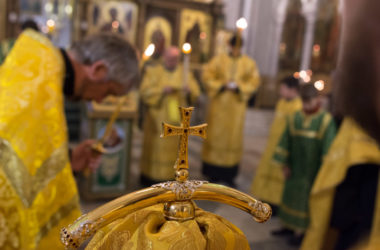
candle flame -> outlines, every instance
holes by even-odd
[[[49,21],[48,19],[46,23],[49,28],[54,28],[55,24],[55,21],[51,19],[49,19]]]
[[[191,53],[192,47],[191,49],[191,44],[189,43],[184,43],[182,47],[182,51],[184,54],[188,54]]]
[[[320,91],[324,90],[325,86],[325,82],[323,80],[319,80],[314,83],[314,87],[319,91]]]
[[[152,56],[155,50],[155,45],[151,43],[151,45],[150,43],[144,52],[144,56],[147,57],[148,57]]]
[[[247,28],[248,26],[247,20],[243,17],[239,19],[238,19],[236,23],[236,27],[239,29],[243,30]]]

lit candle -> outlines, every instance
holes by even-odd
[[[325,87],[325,82],[323,80],[319,80],[314,83],[314,87],[319,91],[323,91]]]
[[[143,61],[145,61],[149,59],[153,54],[155,50],[155,45],[151,43],[152,44],[149,44],[147,48],[145,50],[142,57]]]
[[[238,19],[236,23],[237,31],[237,36],[236,45],[235,45],[237,49],[239,49],[241,45],[242,35],[243,31],[248,27],[248,24],[245,18],[241,17],[243,18]]]
[[[48,19],[50,20],[47,20],[46,24],[48,32],[53,32],[55,28],[56,24],[54,20],[52,19]]]
[[[246,19],[242,17],[236,21],[237,32],[236,37],[235,50],[238,51],[239,51],[242,43],[242,34],[244,30],[245,29],[246,29],[248,25]],[[233,60],[233,63],[231,68],[231,72],[230,81],[233,82],[236,80],[235,77],[237,69],[237,60]]]
[[[113,127],[113,125],[118,117],[120,113],[122,106],[126,99],[126,96],[122,96],[124,97],[120,98],[118,103],[108,123],[107,124],[105,131],[102,137],[99,141],[102,145],[106,141],[111,134]]]
[[[192,49],[190,44],[188,43],[184,43],[182,47],[182,52],[184,53],[183,70],[183,87],[189,86],[188,85],[188,78],[190,63],[190,54]]]
[[[102,137],[95,142],[95,143],[91,145],[91,148],[95,154],[103,154],[107,152],[107,151],[103,146],[106,140],[108,139],[112,132],[113,126],[121,111],[122,106],[123,104],[126,100],[126,96],[122,96],[124,97],[120,98],[118,103],[106,126],[105,131]],[[87,177],[91,174],[90,168],[86,167],[84,170],[84,176]]]

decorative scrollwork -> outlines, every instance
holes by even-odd
[[[180,201],[183,200],[189,200],[191,199],[193,194],[196,190],[196,189],[204,184],[209,183],[206,181],[190,180],[192,181],[188,181],[182,182],[172,181],[156,184],[151,187],[156,188],[162,188],[167,190],[171,190],[176,196],[176,199]]]
[[[256,221],[261,223],[266,221],[270,218],[272,214],[272,210],[269,205],[260,201],[256,200],[255,202],[250,202],[248,205],[252,208],[250,212],[254,217],[254,218]]]
[[[62,228],[60,235],[61,242],[64,244],[66,249],[76,249],[86,240],[91,237],[93,233],[93,229],[100,223],[105,219],[101,218],[96,221],[98,222],[93,222],[86,220],[85,219],[86,215],[83,215],[77,219],[73,224],[73,225],[78,224],[80,224],[79,225],[74,232],[69,233],[67,229],[73,227],[70,225],[66,228]]]

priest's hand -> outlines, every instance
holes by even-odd
[[[226,84],[226,87],[228,90],[235,91],[238,89],[238,84],[237,86],[236,82],[230,82]]]
[[[97,169],[99,167],[101,158],[101,154],[91,149],[91,147],[95,142],[96,144],[96,140],[85,140],[80,144],[73,149],[71,155],[71,162],[73,171],[78,172],[85,170],[86,168],[90,168],[93,171]]]
[[[283,168],[283,172],[285,179],[289,179],[291,175],[291,169],[287,166],[286,166]]]

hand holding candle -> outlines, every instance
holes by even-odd
[[[113,126],[116,120],[120,113],[122,106],[126,99],[126,96],[122,96],[124,97],[120,98],[117,106],[115,110],[107,124],[105,131],[102,137],[94,143],[91,145],[91,149],[94,156],[100,155],[105,153],[108,151],[103,147],[104,142],[108,139],[112,132]],[[84,174],[87,178],[90,175],[90,171],[91,167],[88,167],[84,169]]]

